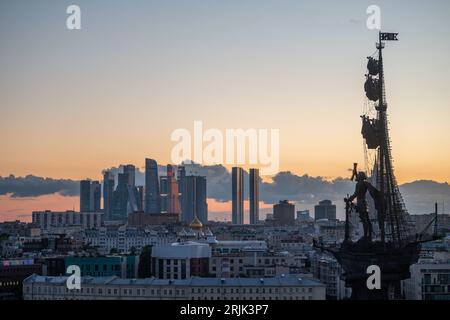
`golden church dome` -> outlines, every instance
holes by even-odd
[[[195,229],[193,230],[198,229],[202,229],[203,225],[200,220],[199,220],[196,216],[190,224],[190,228]]]

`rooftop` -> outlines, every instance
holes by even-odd
[[[200,286],[239,286],[243,287],[256,286],[325,286],[317,280],[310,278],[302,278],[288,275],[269,278],[209,278],[193,277],[189,279],[179,280],[149,278],[143,279],[123,279],[115,276],[107,277],[82,277],[81,282],[83,284],[94,284],[109,285],[128,286],[133,285],[156,286],[168,286],[166,285],[195,287]],[[33,274],[24,280],[24,284],[36,283],[61,284],[65,284],[68,277],[64,276],[54,276],[56,277],[41,276]]]

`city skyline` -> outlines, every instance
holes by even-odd
[[[177,128],[191,128],[194,120],[203,120],[206,126],[223,130],[227,128],[280,128],[280,170],[332,178],[345,175],[354,160],[363,163],[363,151],[355,147],[360,142],[358,118],[346,115],[362,113],[364,97],[361,93],[365,63],[360,55],[375,43],[377,33],[365,27],[367,1],[349,1],[331,11],[323,8],[332,2],[319,3],[287,1],[275,6],[270,2],[258,3],[257,15],[250,14],[255,8],[252,2],[245,4],[237,2],[205,4],[199,1],[165,4],[157,1],[126,7],[114,2],[106,10],[96,2],[79,1],[83,14],[83,28],[76,32],[66,31],[64,23],[64,5],[46,1],[34,4],[17,1],[1,8],[2,69],[1,79],[2,103],[1,135],[12,139],[2,139],[0,147],[4,152],[0,165],[0,176],[32,174],[51,178],[82,179],[88,176],[98,180],[102,169],[117,163],[135,163],[141,166],[146,154],[154,154],[159,163],[170,163],[170,133]],[[435,1],[435,7],[415,1],[378,1],[382,11],[382,28],[400,32],[401,45],[396,45],[386,52],[388,95],[398,179],[401,183],[424,178],[447,183],[450,179],[449,163],[441,160],[450,158],[448,140],[448,83],[445,76],[450,70],[446,57],[450,47],[447,35],[450,25],[443,9],[450,5],[445,1]],[[122,112],[125,105],[132,125],[121,133]],[[127,36],[127,51],[114,49],[124,40],[116,41],[115,32]],[[161,120],[148,127],[147,121],[156,111]],[[183,110],[191,110],[183,117],[173,116]],[[18,11],[40,13],[35,15],[18,15]],[[41,44],[41,32],[47,35]],[[19,88],[28,94],[18,94]],[[23,17],[13,21],[9,17]]]
[[[450,301],[450,86],[450,25],[448,0],[345,0],[169,0],[79,0],[75,3],[57,0],[1,0],[0,9],[0,301],[109,301],[116,306],[122,301],[137,300],[168,317],[230,317],[277,318],[291,306],[297,311],[313,301],[332,301],[334,308],[344,302],[343,316],[359,315],[347,307],[348,301]],[[312,313],[322,310],[314,303]]]
[[[195,120],[203,120],[205,128],[214,128],[223,132],[229,128],[280,128],[280,173],[290,171],[294,180],[306,175],[331,181],[339,177],[348,178],[352,162],[364,163],[363,149],[357,147],[360,141],[358,117],[349,116],[363,113],[365,98],[362,91],[367,48],[374,48],[377,33],[366,28],[368,2],[350,1],[330,11],[323,9],[332,2],[320,3],[287,1],[275,6],[271,2],[258,3],[256,16],[252,1],[245,4],[236,2],[205,4],[196,0],[188,5],[181,3],[140,2],[131,7],[112,2],[105,11],[97,2],[79,1],[83,15],[83,28],[77,32],[65,29],[65,6],[48,1],[35,4],[19,2],[2,6],[0,36],[3,41],[1,68],[2,117],[0,121],[0,148],[4,151],[0,163],[0,177],[32,175],[52,179],[101,180],[103,171],[122,163],[132,163],[143,172],[145,165],[144,159],[149,155],[160,163],[170,163],[171,133],[179,127],[191,130]],[[382,12],[382,29],[400,32],[401,45],[393,44],[385,54],[387,93],[397,180],[402,184],[419,180],[431,180],[442,183],[450,180],[449,153],[447,120],[449,115],[446,75],[450,70],[446,57],[450,44],[447,35],[450,26],[443,9],[449,6],[448,2],[436,0],[433,7],[414,1],[378,2]],[[71,209],[78,205],[75,197],[44,193],[32,198],[17,196],[7,189],[0,194],[2,219],[20,217],[32,208]],[[231,211],[231,202],[213,196],[207,200],[211,212]],[[260,202],[261,207],[285,198],[280,191],[278,198]],[[302,207],[302,198],[295,195],[290,200],[300,203],[301,209],[311,208],[312,203]],[[277,186],[276,176],[262,176],[264,181]],[[42,13],[35,16],[19,15],[20,19],[10,20],[20,12]],[[447,195],[437,194],[432,201],[447,202]],[[250,164],[236,164],[246,169],[260,167]],[[113,50],[127,43],[129,50]],[[411,69],[412,61],[421,61],[420,65]],[[134,36],[116,38],[116,33]],[[48,35],[40,44],[40,33]],[[124,120],[131,124],[122,131]],[[148,124],[156,113],[159,119]],[[110,17],[119,22],[112,26]],[[230,171],[233,164],[223,164]]]

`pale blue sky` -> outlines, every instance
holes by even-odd
[[[81,178],[98,175],[103,168],[127,162],[143,165],[144,156],[152,156],[163,163],[170,161],[170,131],[180,127],[192,128],[193,120],[203,120],[207,127],[230,128],[280,128],[282,170],[334,177],[347,174],[345,170],[354,160],[362,162],[361,139],[359,135],[359,118],[364,102],[363,84],[365,68],[365,57],[373,52],[377,34],[365,27],[367,5],[378,4],[382,10],[383,30],[399,32],[399,43],[389,43],[386,52],[386,72],[394,151],[401,181],[423,178],[450,181],[449,103],[450,99],[450,54],[450,1],[359,1],[242,0],[116,1],[112,0],[66,1],[0,1],[0,147],[2,151],[0,175],[29,173],[57,177]],[[70,31],[65,28],[66,6],[78,3],[82,12],[82,31]]]

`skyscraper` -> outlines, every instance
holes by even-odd
[[[130,164],[123,166],[123,172],[126,177],[127,183],[127,185],[131,186],[135,186],[135,166]]]
[[[146,159],[145,162],[145,212],[157,214],[161,213],[161,200],[159,184],[158,173],[158,166],[156,161],[152,159]]]
[[[124,220],[127,218],[128,208],[128,189],[127,184],[128,180],[127,175],[123,173],[118,173],[118,181],[117,186],[113,193],[112,206],[110,220]]]
[[[243,224],[244,210],[244,172],[242,168],[238,167],[233,167],[232,170],[232,224]]]
[[[257,224],[259,220],[259,169],[250,169],[249,184],[249,194],[250,210],[250,214],[249,218],[250,224]]]
[[[184,199],[183,194],[185,185],[184,187],[184,185],[186,174],[185,166],[181,165],[177,167],[177,176],[178,186],[179,196],[181,208],[183,211],[183,203]]]
[[[103,206],[105,217],[108,221],[110,219],[112,206],[112,200],[114,189],[115,183],[114,174],[110,171],[105,171],[103,175]]]
[[[273,217],[276,225],[283,225],[281,226],[294,225],[295,223],[295,205],[290,203],[286,200],[283,200],[273,206]]]
[[[181,216],[180,221],[187,223],[191,223],[196,216],[203,224],[207,223],[208,219],[207,197],[206,182],[206,177],[198,176],[184,176],[183,188],[182,193],[182,199]]]
[[[99,212],[101,207],[101,187],[99,181],[82,180],[80,183],[80,212]]]
[[[101,208],[101,185],[99,181],[94,181],[91,183],[90,196],[90,212],[100,212]]]
[[[80,212],[90,212],[91,200],[91,181],[89,180],[81,180],[80,183]]]
[[[111,220],[118,220],[123,221],[127,219],[129,213],[135,212],[142,211],[142,199],[140,193],[138,189],[135,185],[135,169],[133,165],[123,166],[123,173],[118,173],[118,182],[116,190],[113,193],[112,207]]]
[[[319,204],[315,206],[315,220],[326,219],[331,220],[335,220],[336,218],[336,205],[332,204],[332,201],[328,200],[324,200],[319,202]]]
[[[168,164],[167,167],[167,175],[160,178],[161,196],[161,212],[181,214],[181,211],[179,198],[178,183],[175,178],[174,170],[172,165]]]

